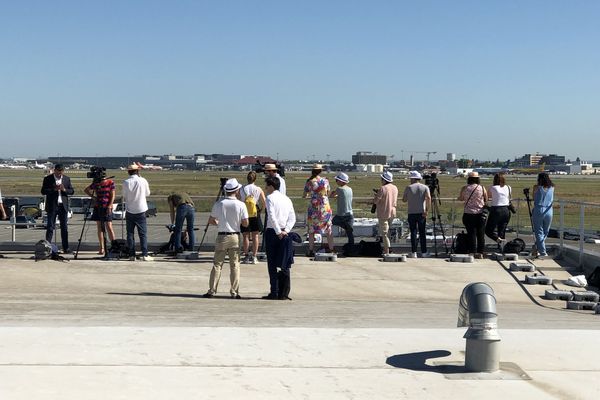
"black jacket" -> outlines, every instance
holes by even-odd
[[[44,178],[41,190],[41,194],[46,195],[45,207],[45,211],[49,212],[53,211],[59,207],[58,198],[59,191],[56,190],[55,177],[53,173]],[[71,184],[70,177],[63,175],[62,178],[62,185],[64,186],[64,190],[60,192],[62,199],[62,207],[67,211],[69,210],[68,203],[69,205],[68,196],[74,195],[74,190]]]

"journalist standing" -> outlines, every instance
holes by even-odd
[[[137,229],[142,253],[141,261],[153,261],[152,257],[148,255],[147,235],[146,212],[148,208],[146,197],[150,195],[150,189],[147,180],[139,175],[140,166],[136,164],[130,164],[127,169],[129,176],[123,183],[123,202],[125,202],[127,242],[130,254],[129,261],[136,261],[135,250],[135,229]]]
[[[505,175],[501,173],[494,174],[493,185],[489,188],[490,206],[490,211],[485,230],[486,235],[501,247],[505,240],[506,229],[510,220],[511,214],[509,207],[511,200],[511,187],[506,184]]]
[[[430,256],[427,250],[426,233],[426,225],[427,213],[431,206],[431,194],[428,186],[421,183],[422,177],[418,171],[409,171],[409,177],[411,184],[405,188],[402,201],[407,202],[408,214],[408,218],[411,240],[411,252],[408,257],[417,258],[417,231],[421,249],[421,256],[425,258]]]
[[[337,199],[337,203],[336,212],[332,220],[332,225],[341,227],[345,232],[347,236],[348,242],[350,245],[354,244],[353,223],[354,225],[353,210],[352,206],[353,198],[353,191],[349,185],[349,176],[343,172],[339,172],[335,177],[337,188],[331,193],[331,197]]]
[[[469,253],[473,254],[475,258],[482,259],[485,247],[485,233],[486,217],[484,210],[487,200],[487,191],[480,183],[479,173],[473,171],[468,174],[467,185],[462,187],[458,198],[459,201],[464,201],[464,211],[462,220],[467,232],[469,248]]]
[[[379,233],[383,241],[383,254],[390,254],[390,245],[389,230],[394,218],[396,217],[396,212],[398,196],[398,188],[393,183],[393,173],[386,171],[381,174],[381,186],[374,196],[373,203],[376,207],[376,211],[379,224]]]
[[[288,295],[291,284],[291,274],[290,269],[294,261],[293,257],[294,253],[292,240],[289,235],[296,221],[295,213],[292,202],[288,197],[279,192],[280,179],[276,177],[266,177],[265,182],[267,217],[267,221],[265,235],[265,242],[268,270],[270,282],[270,293],[262,298],[270,300],[282,300],[289,299]],[[286,289],[280,287],[278,276],[278,268],[285,283]]]
[[[276,177],[279,179],[280,185],[278,191],[284,195],[288,195],[286,193],[286,183],[284,178],[278,173],[278,169],[276,164],[268,163],[264,166],[265,175],[266,173],[267,177]]]
[[[104,228],[106,228],[107,234],[111,242],[115,241],[115,236],[112,224],[113,216],[113,205],[116,194],[115,183],[112,179],[107,179],[104,171],[100,171],[101,175],[100,179],[95,179],[84,191],[87,195],[91,197],[93,205],[93,210],[91,220],[96,221],[99,244],[99,249],[98,254],[104,255],[107,250],[105,246]]]
[[[248,227],[248,213],[245,204],[238,199],[239,190],[242,187],[234,177],[227,180],[223,188],[225,192],[226,196],[222,199],[213,205],[209,218],[209,224],[214,225],[218,227],[213,264],[209,280],[209,290],[203,297],[208,298],[212,298],[217,292],[219,282],[222,268],[226,254],[229,258],[230,270],[230,294],[232,299],[241,299],[239,292],[240,266],[240,227]]]
[[[173,227],[174,242],[174,249],[177,254],[184,250],[181,239],[184,221],[186,223],[186,230],[188,238],[188,249],[193,251],[195,244],[194,226],[195,212],[194,203],[188,193],[184,192],[173,192],[166,198],[169,205],[171,223]]]
[[[64,174],[64,166],[61,164],[55,164],[53,173],[44,178],[41,190],[41,194],[46,196],[45,201],[45,210],[47,214],[46,240],[51,243],[55,229],[56,218],[58,217],[60,225],[62,247],[63,253],[70,253],[68,234],[68,221],[69,201],[68,197],[74,194],[74,190],[71,184],[70,178]]]
[[[533,188],[533,207],[532,216],[533,228],[535,237],[537,254],[538,258],[547,256],[547,252],[545,242],[552,222],[553,214],[554,184],[547,173],[538,173],[537,183]]]

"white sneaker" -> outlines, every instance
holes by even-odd
[[[415,252],[409,252],[407,255],[408,258],[417,258],[417,253]]]
[[[426,253],[422,253],[421,257],[424,258],[429,258],[431,257],[431,253],[429,252],[424,252]]]
[[[130,256],[129,259],[129,261],[136,261],[136,257],[134,256]]]
[[[154,261],[154,257],[148,256],[142,256],[141,260],[144,261]]]
[[[258,260],[257,257],[252,257],[251,261],[248,262],[251,264],[258,264]]]

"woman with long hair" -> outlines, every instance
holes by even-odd
[[[494,175],[493,184],[489,189],[489,195],[491,203],[490,208],[490,212],[485,230],[485,234],[497,243],[500,248],[505,239],[506,229],[510,220],[511,214],[509,209],[509,205],[511,200],[511,187],[506,184],[504,173],[498,173]]]
[[[469,253],[473,254],[475,258],[482,259],[485,246],[485,235],[484,231],[486,223],[485,217],[483,211],[488,198],[486,189],[480,183],[479,173],[471,171],[468,175],[467,184],[461,188],[458,200],[465,202],[464,207],[464,211],[462,220],[467,232],[469,247]]]
[[[533,188],[533,205],[532,218],[533,228],[536,244],[537,255],[541,257],[547,256],[547,252],[545,244],[545,240],[548,235],[553,216],[553,209],[552,209],[554,194],[554,185],[547,173],[542,172],[538,174],[537,183]]]
[[[313,257],[314,251],[315,233],[327,235],[328,250],[333,253],[334,247],[332,231],[332,210],[329,201],[330,186],[329,182],[326,178],[319,176],[323,168],[321,164],[314,164],[311,173],[311,177],[307,179],[304,189],[304,198],[310,199],[307,211],[307,222],[309,237],[309,244],[308,255]]]

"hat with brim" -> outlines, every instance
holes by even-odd
[[[240,185],[236,178],[232,178],[227,180],[224,186],[224,190],[227,192],[234,192],[242,187],[241,183]]]
[[[472,172],[469,172],[467,176],[470,178],[473,177],[479,177],[479,173],[475,171],[470,171]]]
[[[349,179],[348,175],[342,172],[340,172],[335,176],[335,180],[345,183],[349,183]]]
[[[315,163],[314,165],[313,163],[312,170],[323,170],[323,165],[321,164]]]
[[[129,171],[132,171],[141,169],[142,168],[138,165],[136,164],[132,164],[127,167],[128,172]]]
[[[264,165],[264,171],[277,171],[277,169],[276,165],[271,163],[268,163]]]
[[[390,183],[394,182],[393,181],[393,174],[388,171],[385,171],[385,172],[381,174],[381,178],[387,182]]]
[[[421,174],[417,171],[410,171],[409,174],[409,179],[412,179],[421,180],[422,178]]]

